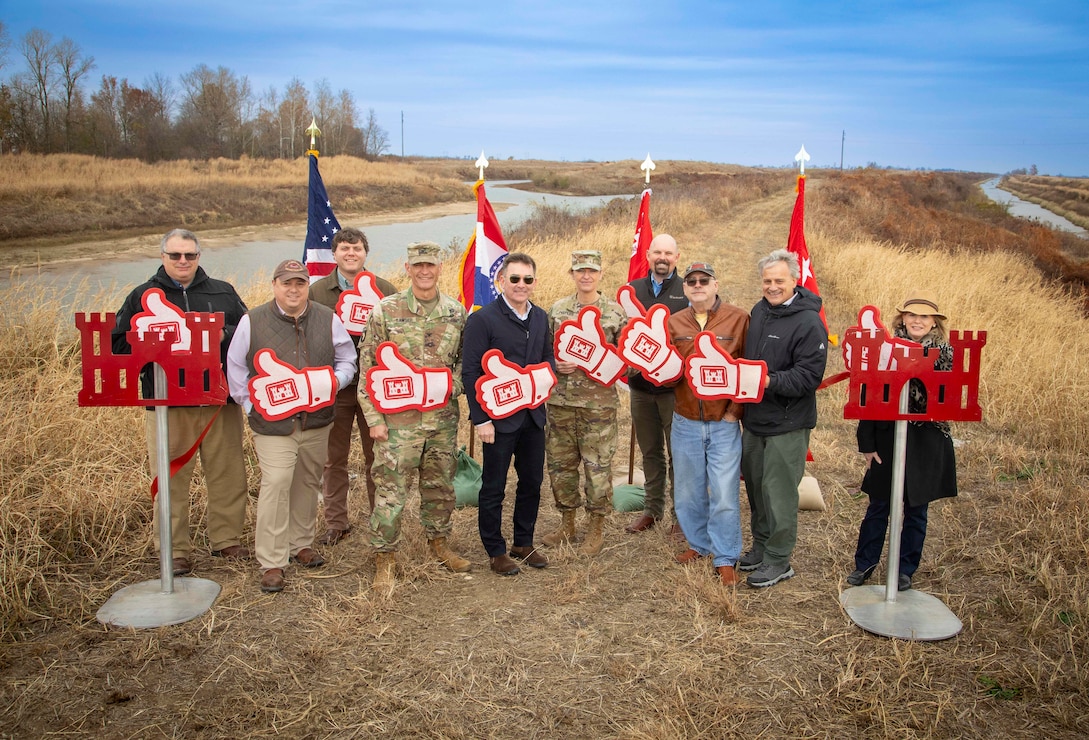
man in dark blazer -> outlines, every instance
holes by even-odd
[[[534,408],[523,409],[503,418],[493,418],[477,399],[476,382],[485,375],[484,356],[489,349],[497,349],[506,361],[520,367],[546,362],[554,368],[553,341],[546,312],[529,301],[536,287],[535,262],[528,254],[511,252],[507,257],[498,275],[501,296],[468,317],[464,333],[462,376],[471,419],[483,446],[483,483],[479,494],[478,525],[482,543],[490,559],[492,571],[500,575],[514,575],[520,572],[519,565],[510,555],[535,568],[545,568],[548,560],[534,548],[533,540],[544,473],[546,408],[543,403]],[[513,543],[509,554],[502,533],[502,514],[508,470],[513,457],[518,480],[515,497]]]

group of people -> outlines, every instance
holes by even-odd
[[[235,560],[252,557],[241,541],[247,498],[241,419],[248,418],[261,475],[254,539],[262,592],[281,592],[289,563],[313,569],[326,562],[314,545],[334,546],[353,531],[348,514],[348,459],[354,427],[362,436],[370,516],[367,536],[377,555],[373,590],[387,595],[394,590],[402,516],[414,480],[418,480],[421,525],[435,559],[454,572],[468,571],[472,564],[452,547],[450,537],[459,417],[457,396],[463,393],[484,452],[477,527],[493,573],[507,577],[549,563],[534,537],[546,465],[561,525],[540,540],[545,547],[581,541],[580,553],[594,557],[604,548],[604,521],[612,505],[612,459],[617,447],[618,378],[626,371],[633,424],[646,475],[644,512],[625,528],[634,535],[665,520],[671,491],[675,531],[689,546],[674,559],[684,565],[710,558],[724,586],[737,584],[742,571],[751,587],[768,587],[795,575],[790,560],[796,543],[798,495],[827,354],[827,331],[819,315],[820,297],[800,286],[798,258],[785,250],[774,251],[758,263],[763,296],[750,313],[721,299],[714,266],[696,261],[680,271],[678,243],[666,233],[654,237],[647,254],[649,275],[630,284],[643,311],[662,304],[668,311],[668,339],[680,362],[696,351],[696,336],[709,332],[722,353],[766,364],[759,401],[706,400],[682,372],[666,377],[633,369],[601,349],[618,347],[631,313],[601,292],[601,253],[582,249],[571,254],[572,293],[546,310],[531,301],[537,285],[536,263],[528,253],[508,254],[496,275],[498,298],[471,314],[438,288],[443,250],[431,241],[409,244],[405,265],[410,284],[403,292],[364,269],[370,246],[361,230],[346,228],[333,237],[334,271],[312,284],[305,264],[285,259],[272,272],[272,300],[249,311],[231,284],[210,278],[200,266],[201,244],[194,233],[178,228],[163,236],[159,272],[129,295],[115,319],[114,352],[129,352],[128,331],[147,324],[145,293],[155,287],[176,311],[223,313],[221,357],[231,395],[224,407],[169,408],[170,459],[174,460],[197,440],[208,491],[207,526],[211,555]],[[885,437],[882,427],[859,426],[860,451],[866,453],[872,502],[860,535],[853,586],[867,580],[878,560],[888,512],[871,489],[882,484]],[[193,569],[188,502],[194,456],[170,478],[173,573],[182,576]],[[573,328],[591,338],[582,343],[596,353],[594,371],[567,355],[554,356],[554,337]],[[925,533],[926,504],[913,501],[908,516],[912,535],[901,571],[911,581]],[[510,462],[516,473],[511,542],[503,537],[503,508]],[[752,545],[743,553],[739,501],[742,473],[750,506]],[[147,431],[152,470],[156,471],[157,427],[149,413]],[[945,317],[921,312],[925,299],[905,303],[902,316]],[[941,341],[941,323],[921,321],[926,341]],[[317,539],[318,491],[323,499],[325,533]],[[145,399],[154,393],[148,369],[141,376]],[[585,507],[586,530],[576,534],[576,513]],[[902,330],[913,339],[920,328],[909,320]]]

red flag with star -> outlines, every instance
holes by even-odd
[[[811,259],[804,235],[804,196],[806,175],[798,175],[797,184],[797,197],[791,219],[788,238],[787,250],[798,256],[800,272],[799,285],[819,296],[820,292],[815,276]],[[827,330],[828,325],[823,304],[820,310],[820,316]],[[829,333],[829,340],[834,345],[838,345],[838,336]]]

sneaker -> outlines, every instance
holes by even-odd
[[[762,565],[749,575],[746,582],[749,586],[759,588],[771,586],[781,581],[792,577],[796,574],[789,563],[783,564],[774,564],[768,563]]]
[[[912,589],[912,577],[901,573],[898,577],[898,591],[904,591]]]
[[[747,551],[742,555],[737,564],[738,571],[747,572],[755,570],[762,564],[763,558],[763,553],[754,548]]]
[[[873,573],[876,567],[877,566],[871,566],[870,568],[863,570],[856,569],[845,578],[848,584],[855,587],[863,585]]]

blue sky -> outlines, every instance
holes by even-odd
[[[71,38],[96,59],[92,88],[105,73],[139,84],[156,71],[174,78],[201,63],[246,75],[257,92],[298,77],[311,89],[319,78],[353,91],[362,113],[372,107],[399,155],[403,111],[405,154],[562,159],[690,159],[753,165],[790,165],[801,144],[811,153],[810,166],[839,166],[843,131],[845,166],[881,165],[1002,172],[1036,164],[1041,173],[1089,176],[1089,4],[1085,0],[964,2],[774,2],[532,0],[457,2],[420,0],[165,2],[154,0],[0,0],[0,16],[14,44],[2,77],[19,67],[17,40],[32,27]]]

